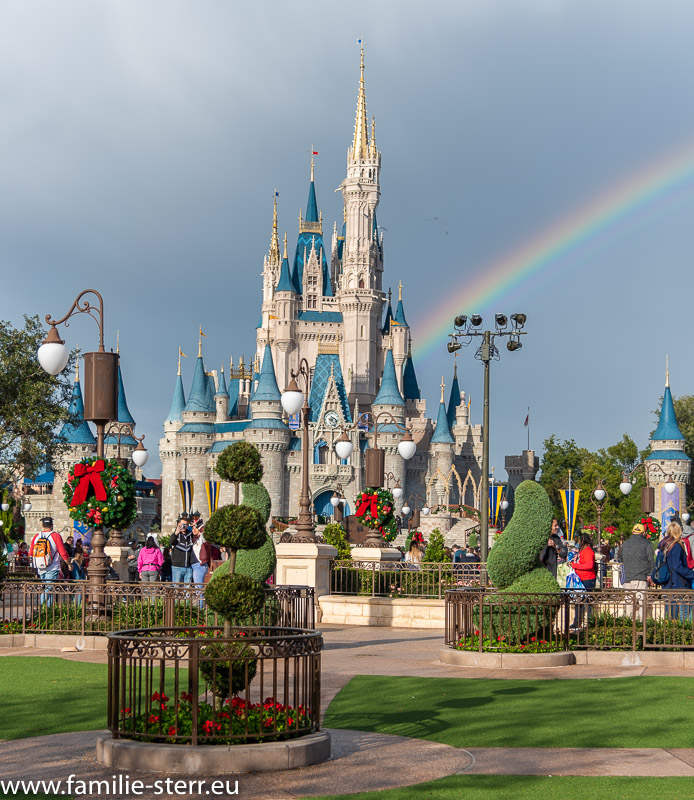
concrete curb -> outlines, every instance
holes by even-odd
[[[196,747],[171,744],[157,744],[121,739],[113,739],[108,735],[99,734],[96,738],[96,760],[103,765],[118,769],[152,772],[165,774],[208,775],[218,775],[254,772],[272,772],[298,768],[320,763],[329,759],[331,754],[331,739],[329,731],[322,731],[287,741],[240,745],[208,745]]]
[[[439,653],[439,658],[441,662],[448,665],[464,667],[481,667],[491,669],[530,669],[537,668],[562,667],[572,665],[576,663],[573,652],[566,651],[551,653],[500,653],[456,650],[452,648],[442,648]]]

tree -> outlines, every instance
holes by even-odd
[[[24,328],[14,328],[8,321],[0,321],[0,482],[12,481],[20,477],[34,477],[45,464],[54,463],[69,445],[57,438],[57,429],[64,422],[75,422],[68,410],[72,389],[72,381],[69,367],[75,362],[72,354],[67,368],[58,376],[50,376],[40,367],[36,354],[46,334],[37,316],[25,316]]]
[[[561,443],[552,434],[544,443],[544,451],[541,464],[541,476],[539,481],[549,496],[555,514],[560,520],[562,516],[562,508],[560,490],[568,488],[568,470],[572,470],[572,477],[574,481],[580,479],[583,473],[582,467],[587,451],[580,449],[572,438]]]
[[[216,467],[216,472],[222,479],[235,484],[235,502],[238,506],[239,496],[239,487],[241,483],[253,484],[261,481],[263,470],[259,452],[251,443],[241,440],[225,448],[220,455]]]

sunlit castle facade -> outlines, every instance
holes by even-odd
[[[273,517],[297,516],[301,477],[301,435],[297,420],[287,418],[279,399],[302,358],[311,366],[310,419],[310,487],[316,511],[327,516],[333,511],[329,499],[337,488],[347,497],[347,513],[353,512],[353,498],[364,486],[364,452],[375,444],[373,431],[349,430],[354,446],[351,458],[342,462],[333,449],[343,426],[351,426],[362,412],[388,412],[398,423],[411,426],[418,452],[407,462],[396,451],[403,432],[391,424],[379,427],[378,446],[386,451],[386,470],[391,488],[398,480],[404,491],[403,499],[416,492],[432,506],[462,500],[475,506],[481,459],[481,426],[470,425],[470,408],[455,371],[446,404],[442,380],[440,404],[433,419],[427,417],[412,358],[411,332],[406,318],[401,282],[395,306],[390,289],[384,290],[384,241],[376,220],[380,197],[381,152],[376,147],[375,121],[367,118],[362,50],[355,129],[347,155],[347,173],[341,185],[344,209],[341,227],[334,223],[328,245],[318,204],[312,159],[307,207],[301,215],[294,257],[289,261],[286,232],[280,244],[277,202],[275,198],[270,248],[263,261],[261,311],[256,333],[256,352],[251,363],[230,362],[228,374],[206,368],[200,339],[192,384],[186,398],[179,364],[171,410],[166,419],[159,452],[163,467],[163,528],[171,527],[183,507],[178,480],[194,481],[194,505],[206,514],[205,481],[218,479],[213,470],[220,451],[242,438],[258,446],[264,465],[264,482],[271,496]],[[222,484],[219,504],[231,502],[233,488]]]

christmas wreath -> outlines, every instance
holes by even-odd
[[[394,507],[394,499],[392,493],[386,489],[370,488],[365,490],[357,497],[356,504],[357,509],[355,515],[360,518],[360,523],[366,527],[379,530],[385,542],[390,543],[397,537],[397,524],[393,513]]]
[[[63,487],[63,497],[70,514],[73,519],[93,527],[105,526],[119,530],[129,527],[136,518],[135,481],[129,472],[114,459],[107,460],[89,457],[73,465],[69,472],[67,481]]]
[[[652,516],[645,516],[639,520],[640,524],[644,525],[645,529],[645,537],[650,539],[654,536],[656,538],[660,538],[661,528],[661,524],[658,519]]]

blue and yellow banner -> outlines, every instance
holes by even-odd
[[[205,486],[209,512],[210,516],[217,510],[218,506],[221,481],[206,481]]]
[[[194,493],[194,485],[192,480],[179,480],[179,484],[183,508],[184,512],[190,513],[193,507]]]
[[[577,512],[580,490],[560,490],[560,492],[565,518],[567,522],[567,530],[566,534],[567,538],[573,540],[574,536],[574,530]]]
[[[498,520],[501,502],[505,486],[502,484],[489,485],[489,517],[494,525],[498,524]]]

